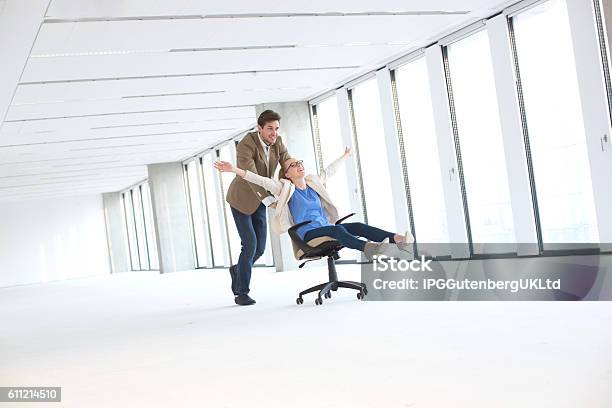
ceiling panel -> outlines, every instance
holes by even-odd
[[[123,80],[95,81],[64,83],[54,83],[23,85],[18,86],[13,101],[13,106],[22,104],[105,98],[120,98],[125,96],[175,94],[185,94],[210,91],[246,91],[255,92],[265,90],[283,90],[308,87],[312,89],[314,84],[318,87],[330,86],[355,71],[351,69],[339,69],[322,71],[310,70],[304,70],[284,72],[266,72],[235,74],[223,74],[161,78],[147,78],[135,80]],[[254,115],[254,110],[249,113]]]
[[[236,133],[240,128],[218,129],[209,129],[204,128],[191,131],[185,131],[179,132],[175,131],[163,132],[141,132],[137,134],[117,134],[105,136],[101,136],[91,133],[83,135],[64,135],[60,133],[48,135],[33,136],[17,138],[5,141],[1,148],[33,146],[44,146],[44,148],[49,148],[53,145],[68,145],[76,143],[83,144],[90,142],[97,142],[112,143],[109,145],[125,143],[153,143],[157,141],[170,140],[175,140],[179,142],[192,141],[201,141],[204,143],[213,143],[229,134]]]
[[[12,106],[7,115],[7,121],[28,119],[91,115],[152,111],[162,111],[176,109],[200,108],[222,106],[230,106],[236,103],[251,105],[259,104],[262,99],[268,102],[277,102],[303,100],[306,96],[313,93],[313,89],[300,89],[289,91],[231,92],[209,95],[195,95],[124,99],[93,101],[79,101],[60,103]]]
[[[343,45],[357,42],[364,43],[384,44],[390,42],[408,42],[432,34],[446,26],[464,20],[465,16],[449,15],[437,16],[378,16],[330,17],[246,18],[218,19],[111,21],[43,24],[32,52],[33,59],[54,55],[104,53],[132,53],[139,55],[166,53],[172,50],[210,49],[233,47],[239,48],[260,47],[304,47],[320,45]],[[204,54],[212,51],[199,51]],[[171,52],[178,55],[182,52]]]
[[[228,133],[222,132],[211,132],[213,133],[201,132],[203,133],[183,134],[138,135],[132,137],[116,139],[106,138],[79,140],[78,139],[66,141],[48,141],[25,143],[21,144],[0,146],[0,159],[6,159],[6,157],[15,153],[22,155],[29,152],[36,152],[36,149],[44,148],[46,152],[53,152],[64,151],[68,152],[87,151],[96,151],[100,152],[114,150],[136,146],[143,150],[149,149],[153,146],[157,147],[163,145],[169,147],[172,145],[179,147],[184,145],[195,146],[201,146],[202,150],[210,144],[214,144],[219,140],[223,140]]]
[[[323,74],[326,70],[338,68],[348,68],[357,69],[373,60],[383,59],[387,55],[392,55],[406,49],[406,46],[388,46],[384,47],[345,47],[340,50],[334,47],[299,49],[281,49],[234,51],[221,51],[206,53],[196,53],[129,55],[119,55],[30,59],[22,77],[21,83],[59,81],[149,77],[197,76],[221,73],[243,73],[263,71],[303,71],[316,70]]]
[[[189,157],[200,151],[193,147],[167,148],[157,148],[151,147],[150,149],[128,152],[113,151],[107,152],[93,152],[88,154],[60,151],[55,152],[47,151],[41,151],[33,152],[27,156],[15,154],[13,160],[3,160],[0,164],[0,173],[9,175],[7,168],[18,169],[21,175],[30,172],[43,170],[74,169],[86,170],[99,165],[117,165],[126,164],[143,165],[154,163],[163,163],[176,161],[182,158]]]
[[[255,109],[251,106],[243,107],[221,108],[209,108],[177,110],[161,112],[103,115],[87,117],[76,117],[52,119],[5,121],[0,132],[0,138],[4,135],[24,134],[71,129],[79,131],[112,126],[118,130],[125,130],[124,127],[138,127],[143,126],[149,129],[156,124],[195,123],[230,119],[251,117],[253,122],[255,121]]]
[[[269,0],[260,0],[256,2],[244,0],[219,1],[183,0],[166,1],[158,0],[80,0],[76,2],[72,0],[53,0],[47,13],[48,18],[70,18],[115,17],[178,15],[258,14],[265,13],[309,13],[387,11],[421,11],[436,10],[451,11],[480,9],[494,2],[487,0],[422,0],[418,1],[392,0],[379,0],[375,2],[368,0],[320,0],[284,2]]]
[[[122,126],[114,125],[99,127],[92,127],[85,129],[74,129],[69,127],[30,133],[4,133],[0,139],[0,146],[17,144],[80,139],[131,138],[141,135],[168,135],[172,134],[185,135],[200,133],[207,133],[221,136],[251,127],[255,121],[251,118],[244,118],[210,122],[210,121],[175,122],[147,124]]]
[[[500,9],[512,2],[495,0],[424,0],[408,2],[404,0],[334,0],[281,3],[265,0],[253,2],[231,0],[222,2],[141,0],[52,0],[19,82],[8,84],[15,92],[6,119],[0,127],[0,201],[59,195],[91,194],[121,190],[147,177],[147,164],[180,161],[250,129],[255,125],[255,106],[262,103],[304,101],[316,94],[332,89],[409,51],[425,45],[457,28]]]

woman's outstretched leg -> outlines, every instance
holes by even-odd
[[[387,231],[362,223],[357,222],[353,223],[342,224],[351,234],[365,238],[371,241],[381,242],[388,237],[389,242],[397,244],[400,249],[405,250],[410,248],[410,244],[415,241],[413,237],[408,231],[405,236],[399,234]]]
[[[371,241],[380,242],[389,237],[389,242],[393,243],[397,242],[399,235],[392,232],[386,231],[369,225],[364,223],[358,222],[353,223],[349,223],[341,224],[341,226],[344,226],[348,232],[354,235],[362,237],[367,239]],[[399,241],[401,242],[401,238]]]
[[[329,226],[319,227],[305,233],[303,240],[307,242],[315,238],[323,236],[329,236],[339,241],[343,246],[364,252],[368,259],[372,260],[375,255],[385,253],[388,249],[388,243],[368,242],[360,239],[345,228],[345,225],[331,225]]]

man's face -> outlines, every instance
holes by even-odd
[[[271,121],[265,123],[263,127],[258,126],[258,131],[259,129],[261,139],[268,145],[274,144],[278,136],[278,132],[280,127],[279,121]]]

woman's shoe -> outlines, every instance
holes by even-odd
[[[364,253],[367,259],[371,261],[373,261],[375,256],[384,254],[390,249],[388,249],[391,245],[389,242],[389,238],[385,238],[385,240],[384,240],[374,247],[370,249],[364,249]]]
[[[389,244],[384,254],[385,255],[391,258],[407,260],[414,260],[414,252],[412,244],[404,243],[399,243],[397,244]]]
[[[404,235],[404,242],[402,242],[406,244],[410,244],[414,243],[415,240],[413,235],[412,235],[410,231],[406,231]]]

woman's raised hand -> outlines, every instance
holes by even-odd
[[[213,165],[215,168],[221,172],[232,172],[234,171],[234,167],[230,162],[222,161],[215,161]]]
[[[349,157],[351,153],[351,148],[347,146],[346,148],[345,146],[345,150],[343,156],[345,158]]]

